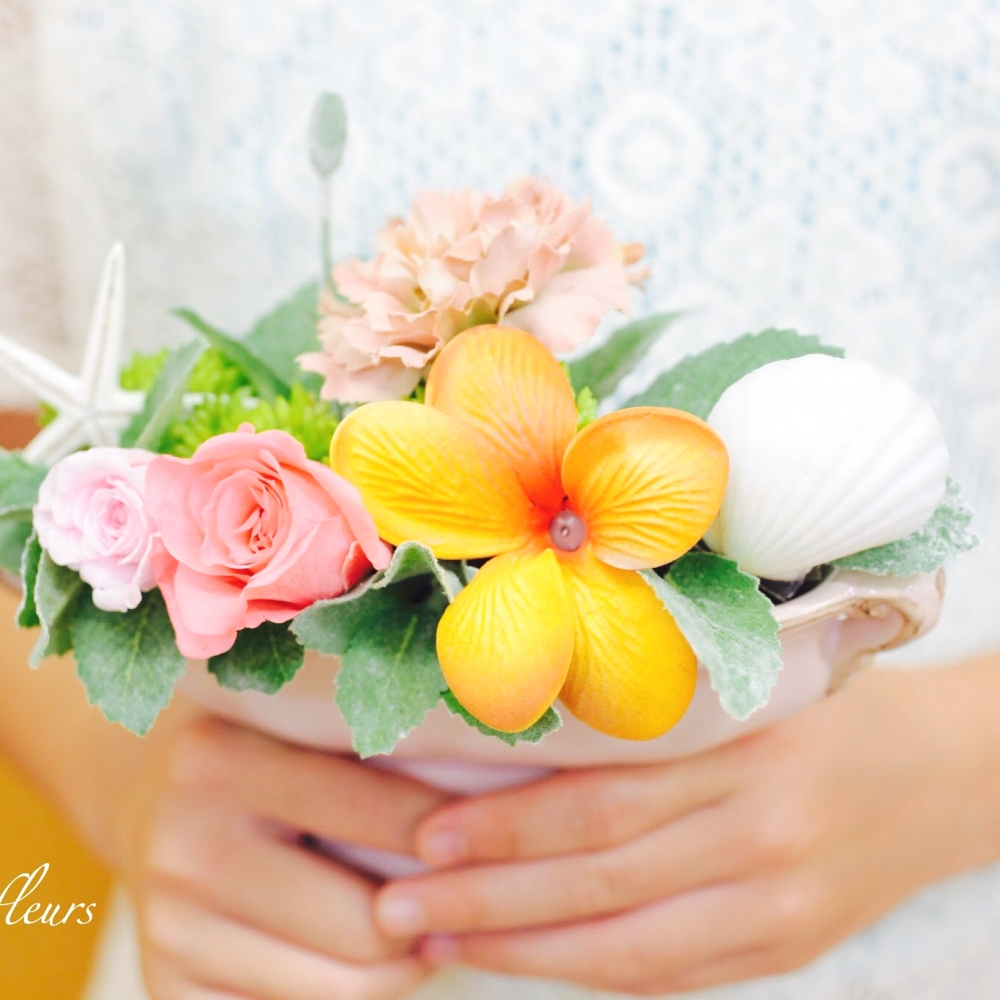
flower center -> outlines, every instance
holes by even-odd
[[[579,516],[570,510],[563,510],[552,519],[550,526],[549,533],[555,547],[563,551],[571,552],[579,549],[585,540],[586,530],[584,523]]]

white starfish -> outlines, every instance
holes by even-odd
[[[29,461],[49,464],[85,445],[117,445],[120,433],[131,416],[142,410],[144,393],[121,390],[118,381],[124,338],[124,248],[116,242],[107,255],[86,341],[82,370],[79,375],[71,375],[47,358],[0,334],[0,367],[39,398],[57,410],[59,415],[37,435],[23,451]]]

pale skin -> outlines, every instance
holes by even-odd
[[[377,899],[378,920],[387,933],[426,934],[421,953],[435,962],[460,962],[509,973],[574,981],[593,987],[648,994],[696,989],[798,968],[886,912],[926,883],[1000,857],[1000,655],[950,667],[923,671],[871,670],[839,693],[779,724],[731,745],[670,764],[562,774],[526,788],[448,805],[424,820],[417,829],[417,853],[440,872],[387,886]]]
[[[457,961],[521,975],[545,976],[639,993],[693,988],[797,967],[872,920],[927,882],[1000,857],[1000,656],[922,673],[874,671],[799,716],[734,745],[671,764],[566,773],[524,788],[457,803],[418,783],[222,724],[177,700],[145,741],[107,723],[87,703],[69,661],[51,661],[33,673],[24,666],[33,636],[6,628],[0,672],[0,743],[63,811],[90,844],[129,885],[136,903],[145,973],[153,1000],[403,998],[441,961]],[[442,871],[382,887],[298,846],[293,830],[419,855]],[[0,621],[10,622],[17,598],[1,592]],[[420,910],[390,904],[415,900]]]

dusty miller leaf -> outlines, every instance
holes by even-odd
[[[0,512],[0,566],[15,575],[19,572],[21,560],[25,547],[32,532],[32,520],[31,507],[23,509],[8,508]]]
[[[401,737],[420,724],[446,687],[436,655],[436,628],[445,607],[463,586],[456,574],[441,565],[425,546],[409,541],[396,549],[389,567],[342,597],[317,603],[301,612],[292,623],[292,631],[306,648],[341,657],[342,665],[337,677],[337,703],[352,730],[354,749],[363,757],[390,752]]]
[[[822,344],[817,337],[801,335],[792,330],[769,329],[757,334],[748,334],[734,341],[716,345],[699,354],[686,357],[670,370],[661,374],[644,390],[627,401],[624,406],[629,407],[650,405],[677,408],[706,419],[725,390],[744,376],[768,363],[817,353],[843,357],[842,349]]]
[[[0,449],[0,566],[14,574],[19,572],[24,548],[32,532],[32,507],[37,501],[39,487],[48,470],[44,467],[27,462],[19,453]]]
[[[160,712],[170,701],[175,684],[185,670],[185,659],[177,648],[173,629],[161,593],[155,590],[144,594],[138,607],[126,613],[105,612],[95,606],[89,596],[79,602],[72,626],[74,650],[78,674],[86,687],[90,703],[98,705],[109,721],[120,723],[137,735],[146,735]]]
[[[75,610],[85,599],[85,593],[89,590],[74,570],[55,564],[47,553],[43,552],[38,566],[33,595],[33,599],[40,626],[40,632],[29,658],[29,666],[36,667],[49,655],[61,655],[73,648],[73,635],[72,624]]]
[[[23,550],[20,568],[22,595],[15,619],[20,628],[38,627],[40,623],[35,602],[35,587],[43,551],[36,533],[33,529]]]
[[[974,514],[962,498],[959,484],[949,478],[944,498],[926,525],[901,540],[854,554],[835,561],[834,565],[844,569],[858,570],[877,575],[907,576],[911,574],[932,572],[952,557],[976,547],[981,542],[973,526]]]
[[[553,707],[549,707],[543,715],[533,725],[522,731],[514,733],[499,731],[488,726],[466,710],[450,690],[446,690],[442,693],[441,698],[452,715],[458,715],[469,725],[477,729],[485,735],[497,738],[510,746],[514,746],[519,742],[537,744],[545,736],[561,727],[562,723],[561,717]]]
[[[239,631],[234,645],[227,652],[208,659],[208,668],[222,686],[236,691],[253,690],[274,694],[294,677],[304,662],[304,650],[286,623],[264,622],[255,628],[246,628]]]
[[[641,575],[661,599],[710,675],[713,689],[718,693],[723,708],[737,719],[744,719],[767,702],[782,666],[782,648],[778,638],[778,624],[773,615],[771,602],[760,592],[757,578],[740,570],[734,561],[709,552],[690,552],[674,563],[666,579],[662,579],[652,571],[641,571]]]

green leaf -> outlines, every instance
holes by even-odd
[[[0,449],[0,512],[15,508],[29,510],[37,501],[39,488],[48,471],[45,467],[28,462],[17,452]]]
[[[83,603],[85,594],[89,592],[76,572],[53,562],[48,553],[43,553],[39,562],[33,594],[33,599],[41,631],[29,658],[29,664],[36,668],[47,656],[64,654],[73,647],[72,621],[77,607]]]
[[[486,725],[465,709],[449,689],[442,693],[441,697],[451,714],[460,716],[466,723],[486,735],[495,737],[512,747],[519,742],[536,744],[545,736],[561,727],[562,721],[557,711],[552,706],[531,726],[523,731],[512,733],[496,730]]]
[[[126,613],[104,612],[89,599],[80,602],[73,623],[73,639],[78,674],[86,687],[90,703],[98,705],[109,721],[120,723],[140,736],[148,732],[162,709],[169,703],[176,682],[185,670],[185,659],[177,648],[173,629],[161,593],[156,590],[145,593],[138,607]]]
[[[782,666],[782,648],[778,638],[778,624],[774,617],[770,601],[760,592],[757,578],[740,570],[735,562],[713,553],[694,551],[674,562],[665,580],[649,570],[639,573],[654,590],[672,615],[702,664],[708,669],[712,684],[724,709],[737,719],[743,720],[767,702]]]
[[[347,138],[347,121],[344,103],[338,94],[324,91],[317,100],[312,112],[309,129],[309,150],[310,160],[315,171],[321,178],[326,179],[338,169],[342,160]]]
[[[187,386],[193,369],[205,345],[197,339],[184,345],[171,354],[163,366],[144,402],[143,410],[135,415],[123,433],[120,443],[122,447],[145,448],[152,451],[160,451],[170,426],[180,415]]]
[[[0,512],[0,567],[15,575],[19,573],[23,552],[32,531],[32,519],[31,508],[10,507]]]
[[[123,390],[148,392],[152,387],[171,353],[167,347],[156,352],[148,353],[137,351],[133,352],[128,361],[119,373],[119,385]]]
[[[40,626],[40,622],[35,601],[35,587],[43,551],[36,532],[32,530],[23,550],[20,568],[20,575],[22,590],[22,596],[16,615],[16,622],[20,628],[30,628]]]
[[[436,655],[436,628],[445,606],[462,588],[457,574],[439,564],[429,549],[419,543],[407,542],[397,548],[389,567],[339,598],[314,604],[299,614],[290,627],[304,647],[341,658],[342,665],[337,677],[337,703],[352,730],[354,749],[363,757],[390,752],[401,737],[421,723],[446,686]]]
[[[457,596],[463,585],[457,574],[440,563],[429,548],[420,543],[408,541],[396,548],[388,568],[373,581],[372,589],[380,589],[405,580],[424,575],[431,576],[449,603]]]
[[[959,484],[949,478],[944,499],[926,524],[914,533],[898,541],[866,550],[835,561],[834,565],[843,569],[858,570],[877,575],[907,576],[918,573],[931,573],[952,557],[976,547],[981,542],[973,526],[974,514],[962,498]]]
[[[236,691],[257,690],[272,695],[294,678],[304,661],[304,650],[286,623],[265,622],[255,628],[240,630],[233,646],[227,652],[209,659],[208,668],[217,678],[222,686]]]
[[[262,359],[281,380],[289,384],[301,383],[315,393],[322,384],[322,377],[315,373],[303,373],[296,360],[300,354],[321,350],[317,335],[319,286],[314,282],[302,288],[257,322],[245,338],[244,343],[258,357]]]
[[[193,311],[185,309],[176,309],[173,313],[197,330],[209,344],[241,369],[251,381],[258,394],[266,400],[273,401],[277,395],[287,395],[291,387],[280,379],[267,363],[260,358],[244,343],[226,334],[214,327]]]
[[[576,405],[578,413],[577,431],[582,430],[596,419],[598,415],[598,400],[594,394],[588,386],[584,386],[576,395]]]
[[[670,370],[661,374],[643,391],[627,401],[624,407],[659,406],[677,408],[706,419],[725,390],[744,376],[768,363],[813,354],[825,354],[842,358],[843,349],[822,344],[817,337],[801,335],[792,330],[769,329],[756,334],[748,334],[734,341],[716,345],[699,354],[686,357]]]
[[[685,314],[681,312],[655,314],[627,324],[619,328],[602,344],[582,357],[567,362],[568,372],[573,387],[578,390],[588,385],[599,400],[614,392],[621,380],[635,368],[662,333]]]
[[[390,753],[400,739],[421,723],[426,715],[436,704],[446,684],[437,659],[435,642],[440,609],[427,604],[409,605],[392,589],[369,593],[365,602],[368,617],[354,620],[359,626],[342,657],[342,665],[336,679],[337,688],[336,701],[352,730],[354,749],[363,757]]]

